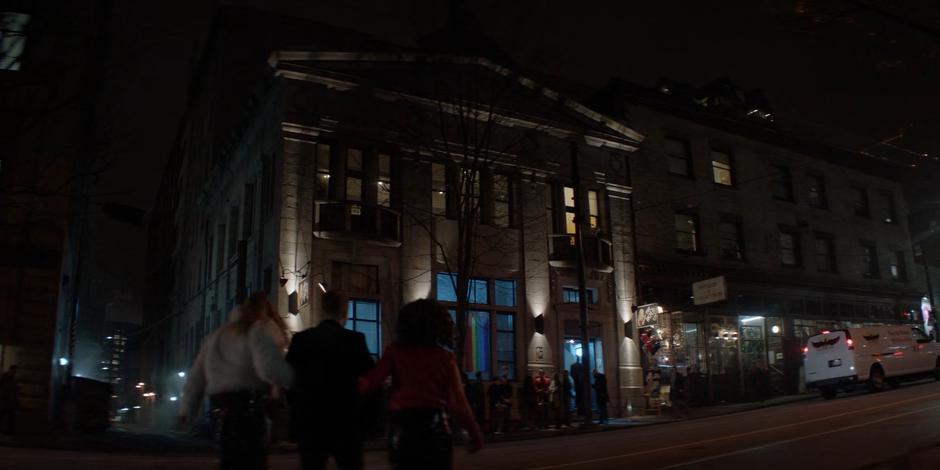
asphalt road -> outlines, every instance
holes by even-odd
[[[588,434],[493,444],[476,455],[468,455],[461,448],[456,451],[456,469],[558,469],[657,468],[720,469],[757,468],[764,469],[823,468],[827,470],[868,468],[877,469],[940,468],[940,387],[940,383],[931,381],[907,385],[879,394],[859,393],[827,401],[818,399],[721,416]],[[0,448],[0,469],[92,469],[177,470],[214,468],[213,457],[200,455],[137,455]],[[271,457],[271,469],[299,469],[296,454],[278,454]],[[383,452],[367,453],[367,469],[388,469]]]

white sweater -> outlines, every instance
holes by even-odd
[[[271,334],[273,322],[269,320],[260,320],[250,327],[247,333],[239,332],[236,322],[230,322],[213,332],[203,343],[188,376],[182,395],[180,415],[195,416],[204,396],[225,392],[260,390],[267,390],[272,384],[289,389],[293,382],[293,370],[283,357],[283,350],[279,348]]]

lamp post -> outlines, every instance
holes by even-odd
[[[593,427],[591,404],[591,357],[588,319],[587,315],[586,280],[582,234],[583,216],[583,206],[580,202],[581,186],[578,158],[578,144],[573,141],[570,145],[570,160],[573,185],[575,213],[575,245],[576,251],[579,300],[579,314],[582,361],[580,382],[582,407],[584,411],[583,427]]]

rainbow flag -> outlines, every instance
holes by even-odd
[[[467,327],[464,348],[464,362],[465,370],[472,373],[478,371],[482,371],[484,376],[489,375],[491,365],[490,352],[490,339],[489,316],[489,312],[468,312],[467,319]]]

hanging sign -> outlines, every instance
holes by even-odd
[[[702,305],[726,300],[727,296],[727,290],[725,276],[720,276],[693,283],[692,286],[694,301],[694,305]]]

